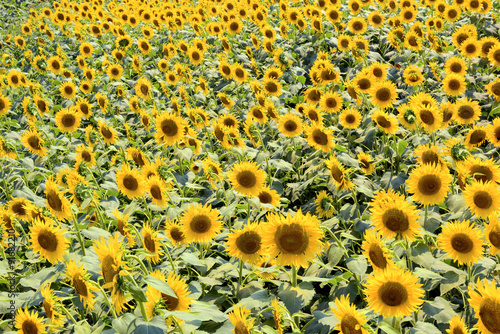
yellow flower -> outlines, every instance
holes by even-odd
[[[368,278],[365,290],[366,299],[369,308],[385,317],[389,316],[402,317],[411,315],[424,302],[423,298],[425,293],[422,288],[422,284],[417,284],[418,277],[400,267],[394,266],[384,271],[376,273]]]
[[[56,116],[55,119],[57,127],[63,132],[66,133],[75,132],[79,127],[81,123],[82,114],[73,107],[69,108],[64,108],[59,111]]]
[[[413,194],[413,199],[424,205],[433,205],[443,203],[447,195],[449,186],[452,180],[452,177],[447,169],[436,165],[424,164],[414,169],[407,180],[408,191]]]
[[[480,333],[485,334],[495,334],[500,332],[500,292],[494,278],[489,284],[486,278],[481,282],[478,277],[475,288],[471,283],[468,288],[470,298],[468,300],[471,307],[473,308],[475,316],[478,321],[476,325]]]
[[[147,251],[149,256],[146,257],[147,260],[152,262],[155,264],[159,263],[163,254],[162,245],[158,236],[158,231],[153,232],[152,228],[149,224],[145,224],[142,231],[143,239],[144,246]]]
[[[262,191],[266,177],[266,173],[262,170],[253,162],[240,162],[242,163],[235,164],[227,175],[231,183],[234,190],[243,195],[251,197],[256,196]]]
[[[218,209],[212,209],[211,205],[207,204],[204,206],[197,203],[189,206],[183,214],[180,222],[181,224],[181,231],[184,235],[187,242],[209,242],[219,233],[222,227],[221,218]]]
[[[39,253],[41,257],[53,264],[63,261],[63,256],[67,254],[68,242],[67,238],[63,235],[66,230],[61,230],[59,226],[54,226],[52,221],[41,222],[38,218],[33,220],[33,224],[30,231],[30,241],[34,253]]]
[[[367,330],[362,327],[366,324],[366,317],[357,310],[355,305],[350,303],[348,299],[344,294],[340,298],[336,298],[334,302],[336,307],[331,307],[331,309],[338,321],[336,325],[335,330],[339,331],[342,334],[368,334]]]
[[[472,213],[484,219],[500,209],[500,195],[498,197],[499,189],[497,184],[489,181],[485,182],[474,180],[473,182],[466,186],[463,192],[463,196],[467,205]]]
[[[160,143],[164,143],[170,146],[174,145],[180,142],[184,136],[184,129],[187,125],[187,123],[181,116],[177,116],[173,114],[167,113],[161,113],[156,118],[156,127],[157,131],[155,136],[157,141]]]
[[[459,265],[463,264],[472,265],[478,261],[482,257],[483,249],[483,237],[481,232],[478,228],[471,226],[470,222],[466,220],[467,221],[447,223],[442,229],[442,231],[437,238],[437,241],[441,250],[449,255],[447,256],[457,261]]]
[[[388,134],[394,134],[396,133],[398,129],[398,125],[397,120],[395,116],[386,112],[382,110],[377,109],[372,115],[371,117],[384,132]]]
[[[233,333],[237,334],[242,333],[251,333],[255,319],[249,318],[250,312],[246,307],[240,304],[238,304],[232,308],[234,309],[228,314],[229,319],[234,326]]]
[[[260,227],[257,223],[248,224],[241,230],[233,230],[228,235],[226,245],[227,253],[231,256],[236,257],[244,262],[253,264],[259,261],[265,250],[262,246],[262,239],[260,231]]]
[[[68,220],[72,218],[73,214],[69,201],[63,195],[62,191],[58,190],[58,185],[51,176],[46,182],[45,187],[46,200],[47,206],[51,213],[58,219],[64,219]]]
[[[74,287],[76,292],[80,297],[80,299],[84,305],[88,310],[94,310],[95,297],[93,292],[97,290],[89,281],[87,275],[87,271],[84,267],[84,263],[80,263],[74,260],[70,260],[67,265],[66,270],[66,275],[70,277],[71,283]]]
[[[15,327],[18,328],[17,334],[43,334],[47,333],[46,331],[46,327],[43,323],[43,317],[37,317],[37,311],[30,312],[26,307],[23,309],[19,309],[15,317]]]
[[[395,100],[397,99],[398,95],[396,90],[396,86],[390,81],[384,81],[380,82],[375,82],[369,92],[371,96],[371,102],[376,106],[382,109],[392,106]]]
[[[146,190],[146,186],[145,182],[143,178],[137,170],[131,168],[127,165],[122,165],[122,168],[117,172],[116,177],[118,188],[123,194],[132,199],[141,197],[145,194]]]
[[[30,130],[24,133],[21,137],[21,141],[28,150],[30,152],[36,154],[40,156],[44,156],[47,154],[47,150],[43,145],[43,141],[41,135],[35,128],[31,128]]]

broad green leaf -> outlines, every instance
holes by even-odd
[[[349,270],[357,275],[362,275],[366,273],[367,269],[367,260],[365,256],[359,256],[355,258],[349,258],[346,262],[347,267]]]
[[[294,314],[301,310],[304,307],[308,305],[314,296],[315,292],[312,284],[308,282],[304,282],[300,283],[297,287],[292,287],[292,285],[286,282],[281,284],[278,291],[278,295],[285,305],[290,313],[290,314]]]
[[[145,277],[143,281],[147,284],[161,292],[169,296],[177,298],[176,294],[168,284],[168,283],[150,275],[149,275]]]

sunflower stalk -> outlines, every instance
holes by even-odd
[[[150,211],[147,203],[146,198],[145,196],[142,196],[142,198],[146,211],[147,216],[150,222],[152,223],[152,215]]]
[[[149,320],[148,319],[147,313],[145,309],[144,304],[142,301],[137,300],[138,305],[139,304],[142,316],[145,321]],[[124,270],[123,270],[128,276],[131,280],[134,285],[139,289],[140,289],[140,287],[137,283],[135,279],[133,277],[128,271]]]
[[[175,316],[171,316],[172,319],[176,325],[177,328],[181,334],[184,334],[183,330],[179,322]]]
[[[105,302],[108,306],[111,311],[112,314],[115,319],[118,317],[115,309],[112,305],[107,295],[100,284],[96,283],[95,284],[99,289],[103,295],[105,300]]]
[[[69,310],[65,309],[67,308],[63,306],[63,307],[60,308],[63,310],[63,311],[73,323],[75,326],[77,323],[77,322],[74,318],[69,311]]]
[[[71,215],[73,216],[73,221],[77,235],[78,240],[80,244],[82,252],[83,257],[84,256],[86,255],[85,250],[84,242],[82,237],[81,235],[80,228],[79,230],[77,219],[75,215]]]

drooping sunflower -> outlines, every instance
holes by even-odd
[[[371,202],[371,218],[372,224],[384,237],[392,238],[400,236],[411,241],[420,233],[420,227],[418,223],[418,211],[415,205],[410,203],[405,200],[404,196],[396,196],[392,197],[386,197],[385,200],[381,201],[377,199]]]
[[[122,243],[119,239],[120,234],[116,233],[115,235],[109,238],[107,243],[102,235],[100,240],[94,240],[93,248],[99,258],[101,271],[104,281],[103,288],[111,290],[111,294],[116,312],[119,315],[127,304],[125,299],[122,275],[123,275],[122,269],[126,270],[130,270],[124,261],[122,260],[124,251],[121,247]]]
[[[394,264],[389,256],[387,248],[383,245],[383,240],[380,234],[377,234],[371,229],[365,231],[363,245],[362,243],[363,254],[370,262],[372,266],[374,272],[378,272],[383,271],[390,267]]]
[[[10,99],[6,96],[0,93],[0,115],[5,115],[10,110],[11,104]]]
[[[260,225],[256,223],[250,223],[240,230],[232,230],[228,235],[226,244],[226,248],[228,255],[233,256],[247,263],[254,264],[260,260],[265,250],[262,245],[262,237],[260,231]]]
[[[143,77],[141,77],[137,82],[135,86],[135,94],[141,98],[145,100],[149,100],[151,93],[151,88],[152,84],[151,83],[147,78]]]
[[[247,310],[245,306],[240,304],[234,306],[232,311],[228,315],[229,319],[234,326],[233,333],[237,334],[242,333],[251,333],[255,319],[249,318],[250,310]]]
[[[217,209],[212,209],[210,204],[202,205],[198,203],[189,206],[184,212],[180,221],[181,225],[181,231],[184,235],[186,239],[186,242],[209,242],[220,232],[222,225],[221,217]]]
[[[329,168],[332,179],[337,188],[348,191],[354,187],[354,184],[349,180],[349,176],[348,171],[346,171],[344,167],[338,160],[336,156],[332,155],[329,159],[325,161],[326,166]]]
[[[360,113],[357,109],[351,107],[345,109],[341,112],[339,117],[339,121],[342,126],[347,129],[356,129],[361,123],[361,119],[362,117]]]
[[[30,312],[26,307],[23,309],[19,309],[15,317],[15,327],[18,328],[17,334],[43,334],[47,333],[46,327],[43,323],[43,317],[37,317],[37,311]]]
[[[116,175],[116,180],[118,188],[122,193],[131,199],[138,198],[144,195],[146,191],[146,184],[144,179],[140,173],[136,170],[131,168],[128,165],[124,164],[121,168]]]
[[[397,119],[395,116],[384,111],[379,109],[378,109],[372,114],[371,118],[385,133],[390,134],[394,134],[397,132],[398,128],[398,124]]]
[[[488,126],[486,130],[487,132],[487,137],[490,142],[497,147],[500,147],[500,118],[495,118],[492,123]]]
[[[323,233],[320,227],[320,223],[317,217],[307,213],[305,216],[300,209],[294,216],[289,213],[285,216],[278,213],[268,214],[268,220],[262,227],[262,241],[265,248],[272,259],[276,258],[278,265],[293,265],[297,267],[307,267],[309,262],[322,251],[322,242],[319,240],[323,237]]]
[[[480,333],[487,334],[495,334],[500,332],[500,291],[494,278],[489,284],[486,278],[481,282],[478,277],[475,286],[471,283],[468,288],[470,298],[468,299],[470,306],[474,309],[475,316],[478,321],[476,325]]]
[[[240,162],[242,163],[235,164],[227,175],[231,183],[234,190],[243,195],[251,197],[256,196],[262,191],[264,187],[264,183],[266,179],[266,174],[263,170],[259,169],[259,166],[254,162]]]
[[[443,168],[440,166],[429,164],[424,164],[414,169],[411,173],[407,181],[408,191],[413,194],[414,201],[417,201],[424,205],[433,205],[443,203],[447,195],[449,186],[452,180],[452,177],[447,168]]]
[[[179,311],[182,312],[186,312],[190,310],[192,299],[186,283],[180,276],[172,271],[166,278],[164,274],[159,271],[154,271],[150,275],[162,281],[167,283],[170,288],[174,292],[175,296],[165,294],[150,285],[149,284],[146,293],[148,301],[145,305],[147,314],[150,319],[157,315],[157,310],[161,309],[165,309],[171,312]]]
[[[366,153],[364,152],[360,152],[357,156],[358,162],[359,160],[359,165],[361,169],[364,173],[368,175],[372,174],[375,168],[374,164],[370,163],[372,162],[372,157]]]
[[[44,156],[47,154],[47,150],[43,145],[43,141],[41,135],[37,130],[36,128],[32,127],[30,130],[25,132],[21,137],[21,141],[28,150],[30,152],[36,154],[40,156]]]
[[[80,263],[72,259],[68,263],[66,269],[66,274],[69,278],[74,288],[76,293],[80,296],[80,300],[88,310],[94,310],[95,297],[93,292],[97,290],[89,281],[87,271],[84,267],[84,263]]]
[[[334,302],[335,304],[335,308],[331,306],[331,310],[334,314],[338,321],[334,329],[337,330],[342,334],[368,334],[368,331],[363,327],[366,323],[366,317],[358,311],[355,305],[350,303],[346,295],[342,295],[340,298],[336,298]]]
[[[369,308],[385,317],[390,316],[402,317],[411,315],[424,302],[423,298],[425,293],[422,288],[422,284],[418,284],[418,277],[405,269],[394,266],[382,272],[376,273],[368,278],[365,290],[366,299]]]
[[[316,206],[316,212],[318,217],[321,218],[326,218],[328,219],[332,217],[335,211],[334,202],[333,198],[325,191],[324,190],[319,192],[316,196],[315,202]]]
[[[179,116],[169,113],[159,114],[156,118],[156,138],[159,143],[165,143],[170,146],[174,145],[180,142],[184,136],[184,128],[187,124],[186,120]]]
[[[76,131],[79,127],[81,123],[82,114],[73,107],[69,108],[64,108],[60,110],[57,114],[55,118],[57,127],[64,133],[68,133]]]
[[[186,239],[181,229],[183,229],[182,228],[179,222],[172,220],[168,220],[165,224],[164,228],[165,230],[165,235],[166,235],[168,239],[170,239],[173,244],[178,247],[186,242]]]
[[[46,181],[45,188],[46,200],[47,206],[50,211],[57,219],[61,220],[65,219],[68,220],[72,218],[73,214],[70,204],[68,199],[65,198],[62,192],[58,189],[58,185],[56,181],[51,177]]]
[[[168,207],[167,198],[165,194],[167,187],[164,181],[157,176],[153,176],[147,179],[147,191],[150,195],[154,204],[162,208]]]
[[[446,252],[449,257],[457,261],[459,265],[464,264],[471,265],[477,262],[482,257],[483,249],[483,237],[481,231],[476,227],[471,226],[470,222],[467,219],[466,221],[449,223],[442,227],[442,231],[437,238],[437,241],[440,249],[444,252]]]
[[[145,258],[155,264],[159,263],[164,252],[163,253],[162,245],[158,236],[159,231],[153,231],[150,225],[147,222],[144,226],[142,231],[144,247],[151,254]]]
[[[313,124],[306,129],[307,141],[310,146],[317,150],[321,150],[324,152],[329,153],[332,149],[334,147],[333,134],[332,130],[324,128],[322,125],[317,125]]]
[[[50,321],[50,325],[56,328],[61,327],[64,322],[62,314],[57,311],[56,306],[59,307],[60,303],[61,303],[59,299],[54,292],[50,287],[50,283],[46,283],[42,288],[40,292],[43,298],[42,304],[45,311],[45,315]]]
[[[465,79],[464,77],[457,74],[448,74],[442,81],[443,89],[448,96],[459,96],[463,94],[465,92],[466,88],[466,84]]]
[[[492,256],[496,256],[500,251],[500,233],[499,214],[495,213],[488,217],[490,223],[485,226],[485,237],[488,242],[490,247],[489,251]]]
[[[470,211],[477,216],[485,219],[493,213],[500,210],[500,199],[498,186],[496,183],[489,181],[486,182],[474,180],[470,184],[466,186],[463,192],[463,196]]]
[[[67,238],[64,236],[65,230],[61,230],[59,226],[53,226],[53,221],[47,221],[43,222],[36,218],[32,223],[33,224],[30,230],[30,242],[34,253],[39,253],[42,258],[53,264],[63,261],[63,256],[67,254],[68,242]]]
[[[280,203],[280,196],[277,192],[277,191],[269,189],[269,187],[265,187],[257,196],[258,197],[261,204],[270,205],[274,207],[279,207]]]

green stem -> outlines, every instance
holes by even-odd
[[[112,313],[114,318],[116,319],[117,317],[116,311],[112,304],[111,303],[107,295],[100,284],[96,282],[95,285],[101,292],[103,294],[105,301]]]
[[[151,213],[147,204],[146,197],[144,196],[142,196],[142,198],[147,214],[149,220],[152,225],[152,217]]]
[[[292,265],[292,271],[291,282],[293,288],[297,287],[297,269],[295,265]]]
[[[69,310],[66,309],[66,307],[63,307],[61,308],[66,315],[70,318],[74,325],[78,324],[77,323],[77,322],[74,318],[70,313]]]
[[[77,237],[79,241],[82,251],[83,256],[85,256],[86,255],[85,250],[84,242],[81,235],[80,230],[78,226],[78,223],[75,215],[73,213],[73,221],[77,235]]]
[[[178,321],[176,317],[175,316],[171,316],[171,318],[172,318],[181,334],[184,334],[183,330]]]

